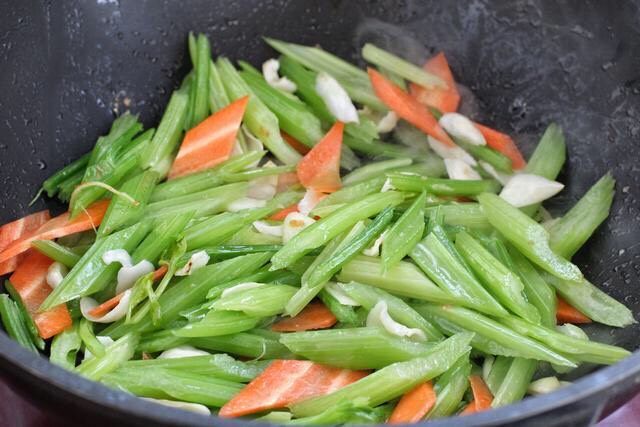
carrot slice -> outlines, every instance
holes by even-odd
[[[590,323],[593,321],[574,307],[573,307],[562,298],[557,296],[556,318],[558,323],[566,323],[579,324]]]
[[[24,236],[33,232],[50,219],[50,214],[48,210],[44,210],[24,217],[4,225],[0,227],[0,252],[7,248],[10,244]],[[0,263],[0,275],[4,275],[13,272],[24,258],[24,253]]]
[[[235,101],[226,107],[216,112],[186,133],[176,158],[168,175],[168,180],[195,172],[212,167],[225,160],[230,156],[249,98],[246,96]]]
[[[52,240],[61,237],[96,228],[101,222],[109,204],[109,200],[101,200],[93,204],[71,220],[68,212],[51,219],[45,223],[35,231],[24,235],[0,252],[0,263],[5,261],[25,252],[31,247],[31,243],[35,240]]]
[[[167,265],[161,265],[159,268],[154,271],[153,276],[153,280],[154,282],[159,280],[162,279],[168,270],[168,269]]]
[[[388,423],[393,424],[414,423],[419,421],[429,412],[436,402],[436,393],[430,381],[417,386],[402,396],[390,417]]]
[[[320,302],[309,303],[297,316],[282,320],[272,325],[271,330],[279,332],[291,332],[311,330],[330,328],[337,322],[335,315],[323,304]]]
[[[89,311],[89,314],[96,317],[100,317],[108,313],[119,304],[125,292],[119,294],[97,306]]]
[[[39,252],[34,250],[30,250],[25,258],[10,277],[9,280],[12,284],[20,296],[27,310],[33,319],[38,329],[40,336],[45,339],[49,338],[61,332],[72,324],[72,320],[68,310],[64,303],[44,312],[38,312],[39,307],[52,291],[52,288],[47,284],[46,279],[47,272],[49,267],[54,261]]]
[[[237,417],[277,408],[283,408],[295,403],[312,397],[329,394],[368,375],[367,371],[355,371],[327,366],[308,361],[296,360],[275,360],[265,371],[253,380],[234,397],[222,407],[218,415],[222,417]]]
[[[486,410],[491,408],[491,404],[493,400],[493,396],[491,392],[481,377],[477,375],[470,375],[469,380],[473,395],[475,404],[475,411],[478,412]]]
[[[298,204],[294,204],[290,206],[283,209],[269,217],[268,219],[274,221],[281,221],[285,219],[288,214],[294,212],[298,212]]]
[[[373,69],[369,68],[368,72],[374,91],[384,104],[392,110],[401,118],[405,120],[423,132],[449,146],[455,146],[454,142],[442,128],[426,106],[423,105],[417,100],[398,86]]]
[[[443,89],[438,87],[428,88],[423,87],[414,83],[410,84],[410,92],[414,98],[424,105],[434,107],[438,109],[444,113],[457,111],[460,101],[460,96],[447,60],[443,52],[440,52],[425,62],[423,68],[424,70],[441,78],[447,83],[448,89]]]
[[[281,131],[281,135],[284,140],[293,148],[299,153],[303,155],[307,154],[310,150],[311,149],[290,135],[283,131]]]
[[[476,409],[476,406],[475,401],[472,400],[459,414],[460,415],[467,415],[472,414],[478,412]]]
[[[329,131],[299,162],[297,168],[297,175],[299,180],[305,188],[312,188],[317,191],[326,193],[330,193],[336,191],[341,188],[340,171],[340,157],[342,142],[344,124],[340,122],[336,122]]]
[[[501,153],[512,160],[512,168],[515,170],[522,170],[526,165],[526,161],[511,137],[481,124],[475,123],[476,126],[480,131],[484,137],[488,146],[493,149]]]

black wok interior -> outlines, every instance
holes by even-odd
[[[189,69],[185,37],[189,30],[208,33],[214,54],[259,64],[275,54],[260,38],[264,35],[304,44],[316,44],[362,65],[358,50],[364,41],[373,41],[417,62],[440,49],[446,52],[457,80],[472,90],[476,102],[465,104],[475,119],[512,134],[528,155],[549,122],[557,121],[566,133],[569,159],[560,179],[567,187],[547,208],[556,215],[565,211],[602,175],[610,170],[618,182],[611,216],[574,259],[593,282],[630,307],[638,318],[640,311],[640,100],[640,10],[639,1],[527,1],[458,0],[454,1],[321,1],[96,0],[26,1],[0,3],[0,184],[0,219],[3,223],[46,206],[61,209],[54,201],[40,200],[31,209],[27,206],[44,178],[90,149],[98,136],[106,132],[116,113],[129,109],[139,114],[147,127],[157,124],[171,92]],[[0,352],[2,374],[52,405],[68,402],[73,389],[86,394],[73,405],[78,413],[102,411],[97,401],[117,408],[118,420],[143,425],[142,417],[166,417],[176,423],[204,423],[203,419],[126,398],[80,380],[27,355],[2,334]],[[577,425],[630,392],[640,378],[640,368],[626,373],[603,370],[570,393],[558,394],[556,401],[573,407],[563,425]],[[586,329],[593,338],[634,350],[638,347],[640,328],[636,325],[620,330],[593,325]],[[478,422],[493,424],[515,422],[514,413],[504,410],[479,416]],[[33,378],[51,374],[60,384],[53,398]],[[522,405],[519,410],[523,417],[535,416],[540,405]],[[590,390],[595,395],[596,385],[609,391],[595,398],[581,395]]]

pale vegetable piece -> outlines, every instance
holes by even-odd
[[[370,311],[365,322],[367,327],[381,327],[393,335],[401,337],[406,337],[413,340],[422,341],[426,341],[426,336],[422,330],[415,328],[409,328],[399,323],[392,319],[388,312],[388,307],[386,301],[379,301]]]
[[[248,197],[244,197],[234,201],[227,206],[227,210],[231,212],[236,212],[247,209],[251,209],[260,208],[266,206],[267,201],[265,200],[257,199]]]
[[[225,289],[221,294],[221,299],[229,296],[235,294],[240,293],[247,290],[256,288],[261,287],[265,285],[264,283],[252,282],[244,282],[246,283],[241,283],[229,288]]]
[[[180,401],[176,401],[161,399],[150,398],[142,397],[142,399],[152,402],[160,404],[164,406],[180,409],[198,414],[210,416],[211,412],[205,405],[194,403]]]
[[[176,271],[175,276],[187,276],[191,274],[198,269],[206,266],[210,259],[210,257],[206,251],[202,250],[197,252],[192,255],[187,263],[183,267]]]
[[[249,187],[247,193],[248,197],[261,200],[271,200],[275,196],[277,191],[278,177],[277,175],[272,175],[270,176],[265,176],[254,180],[249,183]],[[278,166],[270,160],[263,165],[264,168],[271,168]]]
[[[524,173],[520,173],[513,176],[500,192],[500,197],[508,202],[515,207],[522,207],[538,203],[548,199],[559,193],[565,186],[560,183],[537,175]]]
[[[286,217],[283,224],[283,243],[286,243],[299,233],[304,229],[314,223],[316,221],[314,219],[307,216],[298,212],[290,212]]]
[[[457,180],[480,180],[482,179],[478,172],[472,168],[469,164],[462,160],[458,159],[451,159],[445,158],[444,161],[447,172],[450,179]]]
[[[297,87],[295,83],[286,77],[282,76],[282,78],[278,73],[280,65],[279,60],[272,58],[263,63],[262,70],[264,78],[268,84],[272,87],[288,92],[292,93],[296,91]]]
[[[96,338],[100,344],[102,344],[105,348],[110,346],[110,345],[114,343],[114,341],[111,337],[107,336],[96,336]],[[83,361],[93,358],[95,356],[87,349],[85,349],[83,357]]]
[[[334,282],[328,282],[324,287],[325,290],[342,305],[351,306],[355,307],[362,305],[350,297]]]
[[[508,183],[508,182],[513,176],[512,174],[508,174],[498,171],[490,164],[484,161],[478,161],[479,165],[490,175],[504,186]]]
[[[477,164],[476,160],[467,152],[462,148],[457,146],[453,147],[446,145],[431,136],[427,136],[430,148],[439,156],[444,159],[458,159],[462,160],[472,166],[476,166]]]
[[[261,220],[253,222],[253,227],[260,233],[264,235],[272,236],[277,237],[283,237],[283,225],[279,224],[280,225],[274,225],[269,223]]]
[[[125,266],[121,267],[117,274],[117,279],[116,294],[119,294],[132,287],[139,278],[154,271],[155,269],[154,265],[147,260],[143,260],[132,266]]]
[[[556,328],[559,332],[563,334],[574,338],[581,339],[587,341],[589,340],[589,336],[585,333],[583,329],[575,325],[568,323],[566,323],[561,325],[557,325]]]
[[[380,133],[386,133],[390,132],[394,130],[398,122],[399,118],[397,114],[393,111],[389,111],[385,116],[381,118],[377,125],[377,131]]]
[[[163,351],[156,359],[169,359],[189,357],[207,355],[211,354],[207,352],[188,345],[184,345],[176,347]]]
[[[488,378],[493,367],[493,365],[495,361],[495,357],[490,355],[485,357],[483,362],[482,369],[482,377],[485,382],[487,382]]]
[[[386,236],[387,231],[385,230],[369,247],[364,249],[362,253],[367,256],[374,257],[378,257],[380,254],[380,248]]]
[[[380,192],[385,192],[395,190],[396,188],[394,187],[390,178],[387,178],[381,188]]]
[[[327,108],[336,119],[344,123],[358,123],[359,121],[357,110],[344,88],[340,85],[338,81],[328,74],[324,72],[319,72],[316,78],[315,89],[317,93],[323,100]]]
[[[116,306],[109,312],[102,316],[94,316],[89,313],[99,305],[97,301],[90,297],[82,297],[80,300],[80,309],[83,317],[95,323],[112,323],[125,317],[127,313],[132,291],[129,289],[124,292],[122,297]]]
[[[553,376],[549,377],[544,377],[530,383],[528,390],[529,394],[534,395],[538,395],[550,393],[558,389],[571,384],[570,382],[563,381],[559,381],[557,377]]]
[[[124,249],[114,249],[106,252],[102,255],[102,259],[105,264],[109,265],[112,263],[117,262],[124,266],[132,266],[132,261],[131,257],[128,252]]]
[[[64,278],[68,273],[68,268],[64,265],[59,262],[54,262],[48,268],[46,277],[46,281],[49,286],[54,289],[62,282]]]
[[[443,114],[439,121],[440,126],[450,135],[454,138],[459,139],[470,144],[481,146],[487,145],[484,137],[477,127],[473,123],[473,122],[463,115],[459,113],[452,112]]]
[[[326,194],[317,191],[310,188],[306,190],[306,191],[304,196],[297,205],[298,211],[304,215],[308,215],[315,207],[320,201],[326,197]]]

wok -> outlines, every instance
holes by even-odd
[[[467,1],[259,1],[79,0],[47,1],[25,0],[0,3],[0,92],[0,219],[3,223],[30,212],[27,206],[43,179],[90,148],[97,137],[107,131],[116,111],[133,110],[149,125],[156,125],[170,94],[190,67],[185,41],[188,30],[208,33],[215,53],[259,63],[275,54],[259,38],[264,35],[306,44],[318,44],[346,58],[360,62],[357,52],[364,41],[372,40],[417,62],[439,49],[446,52],[457,80],[475,93],[474,118],[515,135],[527,155],[550,120],[564,127],[568,143],[568,163],[560,178],[568,188],[548,206],[552,213],[561,213],[609,169],[617,179],[617,194],[610,218],[574,259],[587,276],[638,314],[640,289],[637,285],[640,274],[640,193],[638,160],[640,156],[640,62],[639,3],[631,1]],[[239,426],[246,422],[208,418],[156,405],[112,390],[55,367],[44,358],[24,350],[0,332],[0,374],[22,394],[72,424],[113,425],[202,425]],[[433,426],[489,425],[550,426],[587,425],[640,390],[640,352],[618,364],[591,372],[561,391],[486,413],[432,422]],[[619,330],[593,325],[586,330],[597,339],[635,350],[640,340],[638,325]],[[54,202],[39,200],[33,209],[60,208]]]

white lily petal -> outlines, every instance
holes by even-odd
[[[325,198],[326,194],[317,191],[312,189],[307,189],[304,196],[300,201],[297,206],[299,212],[303,214],[308,216],[309,214],[321,200]]]
[[[329,282],[325,285],[324,289],[341,304],[343,305],[356,307],[361,305],[356,301],[349,296],[334,282]]]
[[[159,404],[166,406],[175,408],[203,415],[211,416],[211,412],[205,405],[194,403],[179,401],[141,397],[142,399]]]
[[[472,156],[459,146],[451,147],[445,144],[430,136],[428,136],[428,140],[430,148],[439,156],[444,159],[450,158],[451,159],[459,159],[464,161],[472,166],[476,166],[477,162]]]
[[[207,355],[211,354],[207,352],[188,345],[184,345],[176,347],[163,351],[156,359],[169,359],[189,357]]]
[[[222,292],[220,297],[221,299],[237,293],[239,293],[247,290],[256,288],[261,287],[265,285],[264,283],[252,282],[247,282],[245,283],[241,283],[234,286],[226,289]]]
[[[297,87],[295,83],[290,80],[286,77],[279,76],[278,72],[280,65],[279,61],[273,58],[268,60],[263,63],[262,68],[263,75],[267,83],[271,86],[278,89],[288,92],[292,93],[296,91]]]
[[[265,221],[253,221],[253,226],[259,233],[270,236],[279,237],[283,237],[283,225],[273,225]]]
[[[389,191],[395,190],[396,189],[393,185],[390,178],[387,178],[381,188],[380,192],[383,193]]]
[[[362,253],[367,256],[374,257],[378,257],[380,254],[380,248],[386,236],[387,231],[385,230],[369,247],[364,249]]]
[[[587,341],[589,340],[589,336],[584,332],[584,330],[577,326],[569,323],[566,323],[562,325],[557,325],[556,328],[559,332],[565,335],[575,338]]]
[[[317,76],[315,84],[315,89],[318,94],[323,100],[331,114],[338,120],[344,123],[359,122],[359,117],[357,111],[348,94],[338,81],[328,74],[324,72],[320,72]]]
[[[99,305],[97,301],[89,297],[82,297],[80,300],[80,309],[83,316],[84,317],[89,320],[96,323],[111,323],[121,319],[126,316],[132,291],[128,288],[124,293],[118,304],[113,309],[103,316],[92,316],[89,312]]]
[[[506,185],[513,175],[507,174],[506,173],[497,171],[492,165],[484,161],[478,161],[479,165],[490,175],[504,186]]]
[[[462,160],[458,159],[449,159],[445,158],[444,161],[447,172],[450,179],[459,180],[478,180],[482,179],[479,173],[475,170],[467,163]]]
[[[46,280],[47,284],[54,289],[62,282],[64,278],[68,273],[68,268],[64,265],[58,262],[53,262],[49,267],[47,271]]]
[[[390,132],[394,130],[398,122],[399,118],[397,114],[393,111],[389,111],[377,124],[377,131],[380,133],[386,133]]]
[[[286,217],[283,223],[283,243],[286,243],[305,228],[314,223],[315,221],[314,219],[302,214],[298,212],[290,212]]]
[[[263,200],[269,200],[273,198],[277,191],[278,179],[278,175],[272,175],[259,178],[254,180],[249,183],[249,187],[247,193],[247,197]],[[276,164],[269,160],[262,167],[269,168],[276,167]]]
[[[560,382],[557,377],[553,376],[539,379],[530,383],[528,390],[529,394],[534,395],[538,395],[550,393],[566,385],[571,384],[566,382]]]
[[[426,340],[426,336],[422,330],[415,328],[409,328],[395,321],[389,314],[387,305],[385,301],[379,301],[370,311],[365,322],[367,327],[382,327],[388,332],[394,335],[408,338],[420,341]]]
[[[117,262],[124,266],[132,266],[132,261],[131,257],[128,252],[124,249],[114,249],[106,252],[102,255],[103,262],[108,265],[112,263]]]
[[[206,266],[210,259],[210,257],[206,251],[202,250],[197,252],[192,255],[187,263],[183,267],[176,271],[175,276],[187,276],[191,274],[198,269]]]
[[[95,336],[99,343],[100,343],[106,348],[108,347],[115,342],[111,337],[107,336]],[[87,349],[85,349],[82,361],[88,360],[94,357],[94,355]]]
[[[154,271],[155,269],[153,264],[145,259],[132,266],[125,266],[121,267],[117,274],[117,279],[116,294],[122,293],[126,290],[131,288],[139,278]]]
[[[235,212],[246,209],[251,209],[258,208],[266,206],[267,201],[248,197],[244,197],[234,201],[227,206],[227,210],[231,212]]]
[[[462,140],[471,144],[481,146],[486,145],[486,141],[484,137],[477,127],[473,123],[473,122],[463,115],[459,113],[452,112],[443,114],[439,121],[440,126],[449,134],[454,137]]]
[[[518,173],[513,176],[501,191],[500,196],[501,197],[515,207],[522,207],[541,202],[552,197],[561,191],[565,186],[558,182],[549,180],[541,176],[524,173]]]

